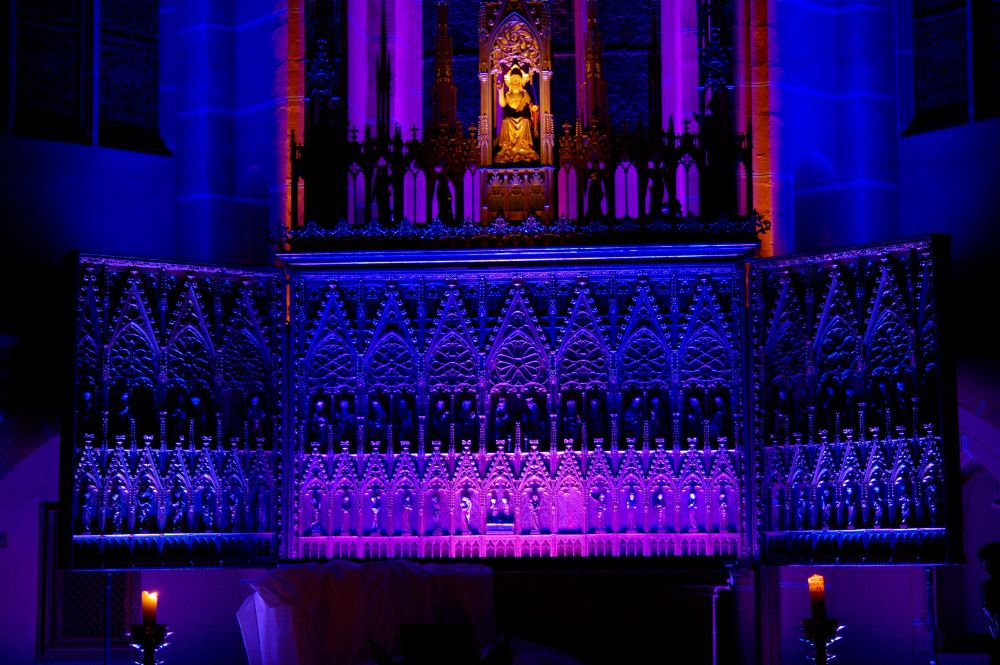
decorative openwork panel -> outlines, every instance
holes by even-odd
[[[954,389],[950,366],[942,362],[938,282],[943,252],[933,240],[920,241],[756,262],[751,271],[751,318],[754,414],[753,437],[756,443],[757,540],[766,561],[893,562],[945,560],[957,535],[957,478],[953,478],[957,453]]]
[[[73,465],[64,481],[67,514],[72,515],[72,565],[78,568],[171,565],[214,565],[266,561],[276,555],[280,505],[279,465],[283,439],[284,291],[280,273],[90,257],[82,257],[77,264],[74,398],[66,452]]]
[[[742,312],[744,275],[740,248],[719,262],[655,263],[634,258],[600,262],[605,253],[593,248],[560,260],[550,251],[539,262],[524,264],[523,255],[510,250],[478,251],[465,265],[490,260],[490,269],[442,268],[419,252],[288,257],[291,285],[290,517],[285,532],[289,558],[370,557],[689,556],[741,557],[744,552],[743,413]]]

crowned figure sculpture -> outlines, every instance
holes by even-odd
[[[516,61],[503,77],[497,81],[498,101],[502,113],[497,143],[499,150],[495,158],[496,164],[536,164],[540,157],[533,146],[538,134],[538,105],[534,103],[528,90],[525,85],[531,81],[530,70],[526,73]]]
[[[479,135],[483,220],[491,220],[500,217],[515,223],[533,217],[543,221],[550,221],[553,215],[554,147],[554,122],[551,111],[551,4],[540,0],[487,0],[480,5],[480,106]]]

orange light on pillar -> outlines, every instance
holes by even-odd
[[[824,618],[826,613],[825,602],[825,582],[823,576],[815,574],[807,578],[812,614],[813,619]]]
[[[156,624],[156,619],[158,596],[158,592],[154,592],[142,591],[142,620],[143,624]]]

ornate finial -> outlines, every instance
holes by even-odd
[[[606,120],[605,116],[607,93],[605,84],[602,78],[602,47],[597,17],[596,0],[587,0],[587,21],[584,39],[585,45],[585,70],[581,102],[583,106],[578,114],[583,120],[583,124],[588,128]]]
[[[455,126],[457,105],[456,96],[456,87],[453,83],[453,44],[448,32],[447,5],[446,0],[439,0],[437,6],[437,22],[435,40],[434,67],[435,75],[431,98],[434,121],[439,128]]]

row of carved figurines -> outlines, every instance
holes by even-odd
[[[886,497],[880,484],[874,482],[864,497],[859,499],[859,491],[851,484],[845,485],[839,498],[835,497],[832,487],[825,485],[815,491],[815,501],[810,496],[808,491],[797,491],[793,499],[781,489],[772,495],[771,510],[771,528],[775,530],[813,530],[869,528],[877,529],[894,527],[907,528],[914,526],[939,526],[940,500],[937,482],[931,481],[924,484],[921,496],[912,496],[905,483],[898,483],[892,497]]]
[[[525,395],[496,397],[489,419],[487,441],[512,443],[517,425],[523,440],[548,440],[551,419],[546,414],[545,396]],[[732,422],[727,391],[719,390],[710,395],[706,391],[696,390],[687,395],[678,409],[681,419],[678,432],[686,438],[703,437],[707,423],[710,438],[730,437]],[[376,395],[368,398],[368,412],[364,423],[369,441],[389,442],[390,430],[393,443],[416,440],[416,419],[412,396],[382,397]],[[433,400],[427,419],[429,440],[450,441],[453,427],[455,441],[478,441],[482,424],[474,396],[453,396]],[[195,441],[216,434],[215,413],[202,391],[174,392],[171,399],[172,408],[165,413],[168,436],[172,441],[185,437]],[[561,440],[581,441],[585,428],[589,440],[606,439],[609,430],[605,396],[592,396],[585,398],[568,397],[562,400],[556,422]],[[650,440],[670,437],[673,431],[671,409],[657,392],[631,395],[621,413],[621,432],[624,437],[641,440],[646,424]],[[328,437],[333,441],[355,440],[358,424],[353,396],[340,395],[331,414],[327,395],[318,395],[313,398],[309,416],[308,434],[311,441],[321,441]],[[148,431],[152,410],[149,404],[134,406],[129,388],[123,388],[115,396],[113,409],[108,412],[108,427],[112,434],[131,434],[135,427]],[[267,412],[261,395],[253,394],[246,399],[243,419],[233,419],[221,429],[229,434],[248,435],[252,441],[267,432]],[[100,430],[100,418],[92,390],[86,389],[81,392],[77,413],[78,432],[93,433]]]
[[[111,488],[103,508],[99,506],[98,491],[92,487],[85,487],[80,492],[78,534],[90,534],[97,530],[105,534],[173,532],[177,533],[202,532],[271,532],[269,501],[267,488],[259,487],[252,506],[247,506],[242,492],[231,487],[219,501],[215,490],[210,486],[197,490],[192,501],[186,489],[178,486],[171,492],[168,505],[159,506],[156,490],[147,484],[137,494],[134,503],[130,502],[128,488],[117,486]]]
[[[260,394],[252,394],[246,398],[245,408],[240,408],[243,401],[242,395],[233,401],[241,404],[228,405],[224,413],[215,411],[210,391],[198,389],[189,391],[172,390],[168,401],[172,407],[163,413],[169,437],[174,440],[184,437],[193,440],[216,435],[216,426],[221,423],[223,432],[229,436],[247,435],[252,440],[266,435],[268,418],[264,400]],[[131,435],[134,428],[141,432],[159,431],[159,421],[149,389],[123,387],[113,392],[111,408],[107,410],[107,426],[111,435]],[[81,391],[77,406],[77,431],[92,434],[101,431],[104,414],[100,412],[92,389],[86,388]],[[218,417],[227,422],[216,423]]]
[[[414,519],[413,493],[408,491],[402,494],[399,504],[399,521],[396,528],[387,528],[381,515],[384,509],[382,493],[375,491],[368,496],[367,520],[357,531],[372,534],[416,535],[419,528]],[[509,493],[496,492],[489,495],[489,503],[484,516],[487,532],[506,526],[511,533],[515,527],[515,516]],[[477,534],[483,531],[473,495],[464,493],[459,496],[457,508],[459,523],[455,530],[457,534]],[[595,533],[605,533],[609,528],[607,513],[609,506],[607,490],[595,487],[590,495],[593,513],[590,530]],[[623,505],[625,516],[624,531],[629,533],[643,531],[640,514],[641,508],[637,488],[628,488]],[[521,531],[533,534],[542,533],[542,495],[535,489],[526,496],[527,524],[519,526]],[[441,497],[433,491],[428,497],[428,520],[423,529],[424,535],[443,535],[450,530],[442,518]],[[330,534],[323,524],[322,493],[315,489],[308,495],[313,519],[303,532],[304,536],[324,536]],[[334,535],[349,535],[353,533],[355,507],[350,493],[343,493],[340,498],[340,519],[333,531]],[[651,532],[669,532],[668,501],[663,490],[653,493],[652,504],[657,521],[647,529]],[[699,533],[699,501],[697,488],[693,486],[687,490],[687,533]],[[727,533],[729,521],[729,501],[725,485],[719,491],[717,502],[718,530]],[[680,513],[680,503],[675,503],[673,512]]]
[[[496,398],[488,418],[478,412],[475,398],[468,396],[435,399],[431,405],[427,420],[427,434],[430,441],[465,441],[478,442],[483,425],[487,427],[487,442],[500,442],[509,449],[518,430],[523,440],[548,441],[552,419],[546,415],[545,398],[529,394],[524,396],[500,396]],[[412,398],[404,396],[390,397],[388,410],[382,397],[371,396],[364,426],[369,441],[390,442],[415,441],[417,433]],[[559,440],[581,442],[585,431],[589,440],[605,439],[609,429],[604,396],[590,396],[580,408],[577,397],[563,399],[555,423]],[[732,422],[726,393],[720,391],[710,397],[710,412],[703,408],[704,391],[698,391],[701,395],[689,394],[681,411],[678,432],[688,438],[701,438],[707,430],[711,440],[730,437]],[[631,396],[621,414],[622,435],[640,441],[647,426],[650,440],[671,437],[673,430],[671,414],[658,394]],[[328,413],[328,397],[318,395],[312,403],[308,432],[309,441],[354,441],[358,426],[351,397],[341,396],[331,417]]]
[[[844,426],[852,428],[859,423],[861,414],[866,416],[870,425],[877,426],[888,435],[892,424],[911,425],[920,402],[908,379],[898,378],[893,381],[882,376],[872,380],[869,389],[865,390],[861,378],[852,374],[848,379],[838,376],[829,377],[820,385],[815,399],[809,399],[804,381],[797,384],[783,382],[772,387],[767,406],[769,414],[767,421],[769,438],[786,441],[812,426],[815,432],[824,430],[836,436]]]

